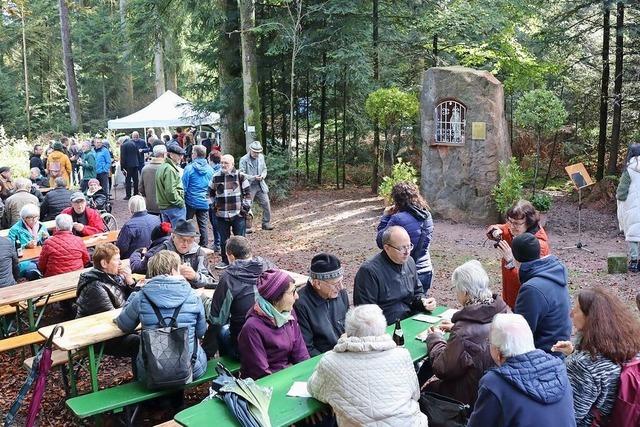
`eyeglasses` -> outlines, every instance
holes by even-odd
[[[397,247],[393,245],[389,244],[386,244],[391,247],[397,251],[403,253],[408,253],[412,251],[414,247],[413,243],[405,246]]]
[[[336,281],[332,282],[326,281],[322,281],[320,282],[328,285],[326,286],[334,290],[341,290],[343,287],[343,278],[341,277]]]
[[[520,221],[509,218],[507,218],[507,222],[511,225],[517,227],[522,226],[526,224],[526,220],[520,220]]]
[[[294,295],[298,293],[298,288],[299,290],[298,286],[296,286],[291,290],[289,290],[284,293]]]

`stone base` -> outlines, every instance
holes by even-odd
[[[628,269],[628,263],[627,254],[623,253],[609,253],[607,257],[607,261],[608,271],[609,274],[620,274],[627,273]]]

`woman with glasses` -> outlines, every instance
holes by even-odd
[[[286,272],[276,269],[271,269],[264,272],[258,279],[256,301],[253,307],[247,315],[246,321],[238,337],[238,348],[240,352],[241,372],[241,377],[257,379],[278,371],[309,358],[309,354],[292,307],[298,298],[297,289],[293,280]]]
[[[533,234],[538,240],[540,244],[540,258],[550,254],[550,248],[547,234],[540,224],[539,214],[530,202],[525,200],[519,200],[505,214],[507,220],[505,224],[495,224],[488,227],[486,232],[487,238],[496,242],[496,248],[502,261],[502,297],[512,310],[515,306],[516,299],[520,288],[520,283],[518,273],[518,269],[515,263],[511,247],[514,238],[526,232]]]
[[[385,208],[383,215],[377,228],[377,237],[376,241],[379,248],[383,249],[382,235],[385,230],[392,226],[399,226],[405,229],[409,235],[412,245],[399,250],[408,250],[416,265],[418,276],[425,293],[429,290],[432,280],[433,270],[429,250],[433,229],[433,221],[427,203],[420,194],[418,187],[410,182],[401,182],[393,186],[391,194],[394,204]]]
[[[8,238],[12,243],[19,242],[23,249],[35,248],[37,246],[41,246],[49,236],[48,230],[43,223],[39,221],[40,213],[40,208],[33,204],[26,204],[20,211],[20,220],[11,227],[8,234]],[[29,280],[35,280],[42,277],[35,261],[30,260],[19,262],[19,277],[23,277]]]

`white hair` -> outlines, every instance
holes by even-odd
[[[166,146],[163,144],[159,144],[154,146],[153,147],[153,156],[156,157],[162,157],[166,155],[167,151]]]
[[[527,353],[536,349],[535,348],[532,332],[527,322],[522,315],[516,314],[503,314],[501,313],[494,316],[491,326],[490,335],[490,341],[493,346],[497,347],[503,357],[507,358]]]
[[[147,209],[145,200],[142,196],[138,195],[133,195],[129,200],[128,205],[129,211],[133,214],[137,212],[144,211]]]
[[[347,336],[363,337],[370,336],[379,336],[385,334],[385,330],[387,325],[386,320],[380,307],[374,304],[366,304],[353,307],[346,313],[345,330]]]
[[[40,213],[40,208],[36,205],[32,203],[28,203],[21,208],[19,214],[20,214],[20,218],[24,219],[27,217],[32,217],[36,216],[39,217]]]
[[[454,271],[451,278],[454,289],[458,292],[465,293],[473,300],[482,300],[492,298],[492,293],[489,287],[490,280],[488,275],[478,260],[470,260],[459,266]]]
[[[72,215],[64,214],[60,214],[55,217],[56,227],[58,230],[63,231],[70,231],[72,228],[73,224],[73,220],[71,216]]]
[[[34,168],[30,168],[30,172],[37,172],[39,176],[40,174],[40,169],[37,167],[32,167]]]
[[[18,178],[15,182],[16,190],[23,190],[28,191],[31,189],[32,183],[30,179],[24,178]]]

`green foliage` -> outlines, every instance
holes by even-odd
[[[557,130],[566,122],[568,114],[561,100],[551,91],[544,89],[537,89],[525,93],[519,101],[515,113],[515,120],[520,126],[534,130],[540,136],[544,135]]]
[[[415,168],[410,163],[399,160],[393,167],[391,176],[385,176],[382,181],[378,190],[378,194],[383,197],[388,204],[392,204],[391,192],[394,185],[400,182],[411,182],[417,185],[417,173]]]
[[[3,159],[0,166],[9,166],[12,170],[13,179],[20,177],[29,177],[29,164],[28,157],[32,147],[26,139],[24,138],[17,139],[12,137],[8,137],[2,125],[0,125],[0,159]]]
[[[393,87],[388,89],[379,89],[370,94],[367,98],[365,105],[365,110],[368,116],[373,120],[377,119],[383,128],[396,127],[413,122],[417,116],[419,104],[415,95],[401,91],[397,88]]]
[[[524,176],[516,159],[513,157],[507,162],[500,162],[499,167],[499,174],[500,182],[492,189],[492,195],[494,198],[498,212],[503,216],[511,206],[518,200],[522,198],[523,192]]]
[[[273,145],[265,157],[268,171],[267,181],[269,188],[269,196],[271,202],[277,202],[286,199],[293,187],[294,182],[292,174],[293,170],[290,166],[288,159],[287,150],[277,145]]]
[[[552,202],[552,198],[549,194],[545,193],[539,192],[532,197],[530,201],[537,210],[541,212],[546,212],[550,209]]]

